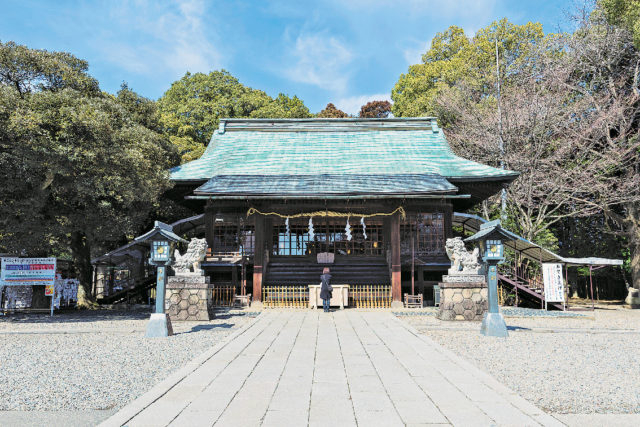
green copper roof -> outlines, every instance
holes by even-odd
[[[454,194],[459,190],[445,179],[437,175],[368,175],[346,174],[319,174],[315,175],[226,175],[213,177],[194,191],[195,195],[234,195],[251,197],[282,196],[293,197],[349,195],[354,196],[360,195],[364,196],[371,195],[377,196],[439,194]]]
[[[293,191],[308,180],[295,185],[296,178],[317,175],[331,176],[334,183],[341,176],[353,175],[351,182],[362,184],[355,176],[379,176],[377,185],[381,184],[380,179],[395,177],[391,186],[401,185],[401,176],[438,177],[459,180],[495,179],[509,182],[517,176],[517,172],[499,169],[477,163],[457,156],[452,152],[443,134],[433,118],[388,119],[223,119],[215,132],[202,158],[171,169],[171,181],[202,181],[217,177],[227,177],[218,181],[218,191],[229,192],[244,191],[241,187],[250,184],[256,192],[272,191],[277,182],[291,181],[287,188]],[[270,180],[261,179],[265,186],[261,189],[259,180],[250,180],[248,176],[273,176]],[[442,182],[435,183],[432,178],[431,191],[443,191]],[[214,179],[211,185],[198,190],[213,190]],[[237,187],[229,177],[237,177]],[[414,190],[416,185],[407,185],[407,190]]]

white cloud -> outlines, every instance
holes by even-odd
[[[351,50],[341,43],[337,38],[317,33],[315,34],[298,36],[291,48],[291,55],[289,59],[294,65],[284,64],[286,68],[284,73],[291,80],[316,86],[338,94],[344,93],[347,88],[350,77],[348,66],[354,58]]]
[[[342,98],[337,100],[334,104],[337,108],[347,113],[352,115],[356,115],[359,113],[361,106],[371,101],[378,100],[387,101],[391,102],[390,93],[379,93],[381,94],[360,95]]]
[[[178,77],[187,71],[196,72],[207,72],[220,66],[222,55],[208,39],[207,29],[201,20],[205,13],[205,3],[201,0],[175,0],[169,4],[150,1],[125,1],[121,3],[113,3],[110,12],[111,25],[109,31],[103,32],[94,44],[103,54],[106,59],[129,71],[140,74],[169,70]]]
[[[423,41],[412,41],[409,46],[403,49],[403,55],[406,62],[410,65],[422,63],[422,55],[428,51],[431,41],[427,42]]]

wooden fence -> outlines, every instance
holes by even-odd
[[[349,306],[357,308],[387,308],[391,307],[392,297],[391,285],[351,285],[349,289]]]
[[[265,308],[307,308],[309,304],[309,293],[308,286],[305,285],[301,286],[297,285],[293,286],[267,286],[263,287],[262,303]]]
[[[212,297],[212,304],[215,306],[228,307],[232,307],[234,304],[234,299],[236,290],[235,286],[231,285],[223,285],[221,286],[216,286],[211,289]]]

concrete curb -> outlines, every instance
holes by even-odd
[[[247,331],[254,326],[265,313],[261,313],[246,324],[226,337],[224,340],[197,356],[177,371],[170,375],[141,396],[135,399],[99,425],[101,427],[116,427],[123,426],[138,414],[165,394],[195,370],[216,354],[230,342]]]

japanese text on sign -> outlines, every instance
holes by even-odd
[[[543,276],[545,300],[548,302],[565,302],[564,291],[564,282],[562,272],[562,265],[555,263],[543,263]]]
[[[56,262],[56,258],[1,258],[0,281],[0,285],[5,286],[14,286],[49,285],[53,285],[55,280]]]

